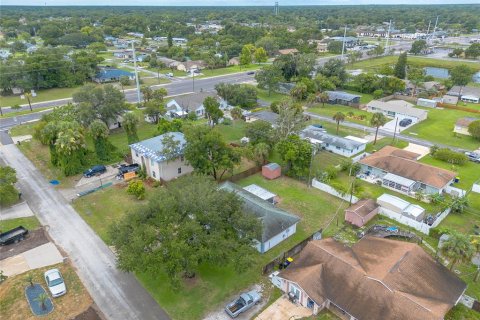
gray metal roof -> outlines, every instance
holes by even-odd
[[[165,156],[161,155],[164,147],[162,142],[164,137],[168,135],[172,135],[175,141],[179,141],[180,146],[180,152],[182,152],[185,147],[186,143],[183,133],[179,132],[170,132],[155,137],[138,142],[129,146],[137,152],[143,154],[145,158],[152,159],[157,162],[161,162],[167,160]]]
[[[320,128],[311,125],[303,129],[300,133],[301,138],[310,140],[311,139],[318,140],[324,143],[328,143],[330,145],[337,146],[344,149],[351,150],[366,144],[361,142],[326,133],[324,129]]]
[[[362,96],[358,95],[352,94],[346,92],[340,91],[326,91],[330,100],[335,100],[339,99],[342,100],[351,101],[355,99],[355,98],[359,98]]]
[[[247,191],[235,184],[230,182],[225,182],[220,187],[220,189],[236,193],[243,201],[243,207],[246,212],[253,214],[261,220],[262,224],[262,236],[260,240],[264,242],[270,239],[290,227],[296,224],[300,219],[299,217],[291,214],[284,210],[283,210]]]
[[[262,120],[268,122],[272,124],[276,124],[277,118],[278,120],[279,115],[273,112],[269,111],[259,111],[250,114],[250,117],[253,117],[259,120]]]

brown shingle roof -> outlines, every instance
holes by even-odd
[[[283,55],[292,54],[298,53],[299,51],[295,48],[291,49],[283,49],[279,50],[279,53]]]
[[[432,186],[441,189],[456,176],[455,172],[417,162],[414,157],[415,153],[389,146],[387,146],[367,157],[364,158],[359,161],[362,164],[380,169],[384,171]]]
[[[321,304],[326,298],[359,320],[381,319],[420,319],[424,320],[443,319],[444,315],[456,302],[466,288],[466,284],[441,264],[435,261],[416,244],[372,237],[365,237],[351,248],[331,239],[327,239],[309,242],[294,262],[285,270],[279,276],[296,283],[315,301]]]
[[[366,216],[378,207],[378,204],[372,199],[363,199],[365,200],[360,200],[356,203],[345,210],[346,211],[351,211],[362,217]]]

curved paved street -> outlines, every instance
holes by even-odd
[[[115,266],[115,256],[106,245],[85,222],[65,199],[46,180],[33,165],[18,149],[14,144],[0,146],[0,159],[17,171],[18,185],[24,197],[42,224],[47,226],[48,233],[54,241],[58,245],[67,253],[87,289],[99,308],[108,319],[117,320],[169,320],[168,316],[144,288],[139,283],[133,275],[119,271]]]

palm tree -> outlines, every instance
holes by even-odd
[[[451,260],[450,270],[452,270],[454,266],[457,262],[464,262],[469,260],[473,255],[475,250],[468,237],[468,236],[461,234],[457,232],[451,232],[447,240],[443,242],[441,249],[440,249],[443,256]]]
[[[44,292],[40,294],[34,300],[39,302],[42,309],[42,310],[46,310],[47,309],[46,305],[46,301],[49,300],[49,296]]]
[[[325,92],[322,92],[317,95],[318,101],[322,103],[322,106],[325,106],[325,103],[328,102],[329,97],[327,92],[323,91]]]
[[[32,109],[31,100],[33,96],[32,93],[27,92],[25,93],[24,94],[24,95],[27,100],[31,111],[33,111]]]
[[[337,124],[336,133],[338,136],[339,126],[340,122],[343,122],[345,120],[345,116],[342,112],[338,112],[333,116],[333,120],[335,120]]]
[[[128,143],[130,144],[134,143],[138,141],[137,128],[137,126],[139,122],[138,118],[132,113],[126,113],[123,117],[123,126],[126,132],[127,136]]]
[[[266,159],[268,158],[271,149],[269,145],[265,143],[261,142],[257,144],[256,144],[253,149],[253,154],[255,161],[256,159],[257,164],[262,165],[266,163]]]
[[[372,117],[370,121],[370,125],[376,127],[375,137],[373,145],[374,144],[376,144],[379,127],[383,126],[384,125],[388,122],[388,120],[382,113],[378,112],[372,116]]]
[[[33,273],[29,273],[29,275],[28,273],[25,280],[30,284],[31,288],[32,287],[34,286],[33,281],[34,281],[34,277]]]

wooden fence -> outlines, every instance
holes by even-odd
[[[233,175],[229,177],[223,178],[222,181],[226,181],[227,180],[232,182],[236,182],[241,180],[245,178],[255,174],[261,171],[262,169],[261,167],[255,166],[239,173]]]
[[[296,245],[278,256],[270,262],[264,266],[263,271],[263,275],[269,274],[274,270],[276,265],[281,265],[285,262],[288,257],[292,257],[296,255],[302,251],[304,247],[308,244],[309,241],[321,238],[322,228],[316,232]]]

